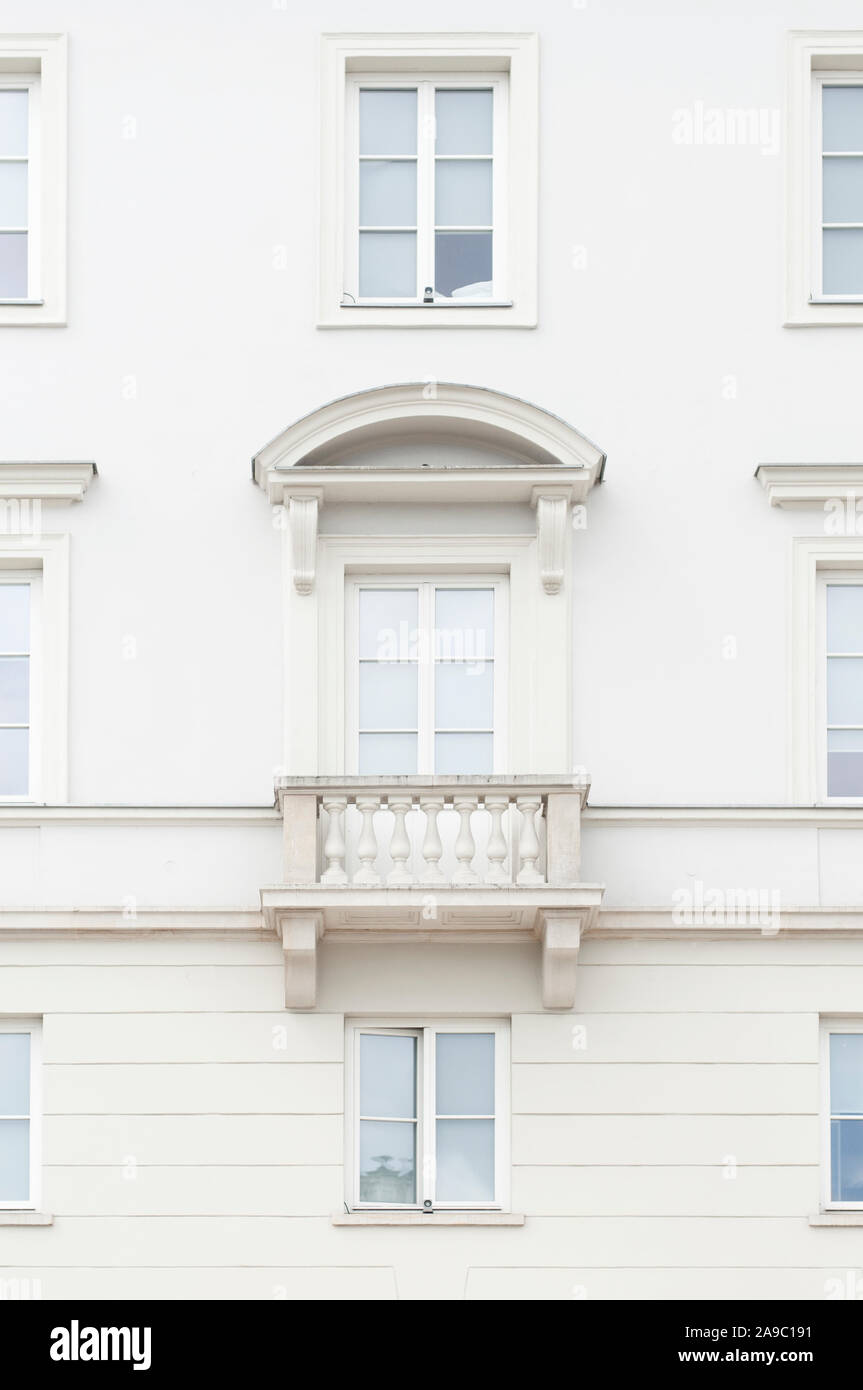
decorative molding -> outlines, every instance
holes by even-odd
[[[705,827],[728,827],[733,829],[750,827],[769,828],[801,827],[813,829],[863,829],[863,804],[856,806],[837,805],[819,806],[810,804],[779,806],[586,806],[583,812],[583,824],[613,825],[628,828],[689,825]]]
[[[285,980],[285,1005],[287,1009],[299,1010],[314,1009],[316,1002],[317,978],[317,943],[323,931],[323,913],[313,912],[284,912],[279,914],[279,923],[284,960]]]
[[[530,504],[535,507],[537,514],[537,531],[539,550],[540,577],[545,594],[556,595],[562,590],[565,573],[567,539],[571,488],[533,487]]]
[[[293,583],[298,594],[307,595],[312,592],[315,580],[319,506],[323,498],[323,490],[313,489],[296,491],[291,489],[287,494],[291,540],[292,568]]]
[[[585,914],[571,911],[542,911],[539,918],[539,929],[542,946],[542,998],[544,1008],[566,1010],[574,1008],[578,957]]]
[[[580,485],[578,501],[601,479],[606,456],[591,441],[558,416],[529,402],[483,387],[443,382],[412,382],[373,388],[334,400],[295,422],[269,443],[253,458],[253,477],[274,504],[291,495],[290,471],[302,464],[302,483],[323,487],[350,451],[394,440],[444,441],[447,437],[503,454],[516,462],[495,472],[519,476],[525,465],[553,471],[562,466],[571,471],[560,480]],[[363,478],[367,492],[370,478],[387,500],[393,500],[393,485],[399,473],[457,482],[462,475],[470,474],[473,487],[485,477],[488,484],[478,498],[498,498],[497,481],[491,470],[442,468],[406,470],[346,466],[339,467],[341,480]]]
[[[17,803],[0,803],[0,827],[54,825],[58,824],[112,826],[197,826],[220,825],[241,826],[258,824],[275,828],[281,826],[282,816],[276,807],[220,807],[216,806],[190,807],[71,805],[29,805]]]
[[[98,471],[94,462],[55,461],[0,461],[0,500],[7,500],[51,502],[80,502]]]
[[[823,463],[819,464],[760,464],[754,474],[767,493],[772,507],[815,509],[833,501],[843,508],[850,503],[850,514],[855,524],[857,519],[856,502],[863,497],[863,463]]]
[[[332,1214],[331,1225],[342,1227],[399,1226],[449,1226],[523,1226],[525,1222],[524,1214],[487,1211],[403,1211],[385,1209]]]

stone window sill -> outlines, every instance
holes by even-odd
[[[809,1226],[835,1227],[840,1226],[859,1227],[863,1226],[863,1209],[859,1210],[845,1210],[825,1211],[809,1215]]]
[[[53,1224],[54,1220],[53,1214],[39,1211],[32,1211],[0,1210],[0,1226],[48,1226]]]
[[[525,1215],[512,1213],[473,1211],[438,1211],[430,1213],[410,1211],[371,1210],[334,1214],[331,1222],[335,1226],[524,1226]]]

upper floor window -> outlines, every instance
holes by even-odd
[[[827,572],[822,579],[825,645],[823,660],[823,735],[826,795],[830,798],[863,798],[863,573],[844,575]]]
[[[356,304],[482,304],[506,300],[506,79],[502,75],[492,79],[456,77],[426,81],[359,78],[350,80],[348,95],[345,297]]]
[[[40,1027],[38,1023],[13,1020],[0,1020],[0,1209],[36,1208],[39,1198],[40,1149],[39,1137],[40,1115],[38,1096]]]
[[[65,40],[62,35],[0,35],[0,325],[57,324],[65,321],[66,117],[66,71]]]
[[[863,301],[863,74],[817,72],[814,77],[814,142],[817,160],[813,202],[816,225],[813,240],[813,287],[815,300]]]
[[[39,656],[41,577],[37,572],[7,573],[0,572],[0,798],[35,799],[40,783],[39,693],[40,689]]]
[[[508,1201],[508,1028],[502,1023],[467,1023],[460,1021],[409,1027],[354,1026],[348,1032],[348,1202],[355,1207],[502,1209]]]
[[[447,579],[348,582],[348,661],[349,739],[359,774],[487,774],[504,770],[505,626],[507,585],[504,579]]]

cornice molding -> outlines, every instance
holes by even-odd
[[[829,502],[846,503],[850,494],[853,500],[863,497],[863,463],[813,463],[809,464],[760,464],[754,474],[767,493],[770,506],[784,508],[818,508]]]
[[[94,462],[53,461],[10,461],[0,460],[0,501],[80,502],[98,471]]]

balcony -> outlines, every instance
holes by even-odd
[[[287,1008],[314,1008],[316,995],[317,947],[320,940],[378,943],[391,941],[502,942],[536,939],[542,944],[543,1004],[548,1008],[573,1008],[577,956],[582,932],[592,924],[602,896],[602,886],[580,882],[580,820],[589,785],[584,777],[522,775],[473,777],[280,777],[275,786],[284,825],[284,877],[282,885],[261,890],[265,919],[283,943]]]

